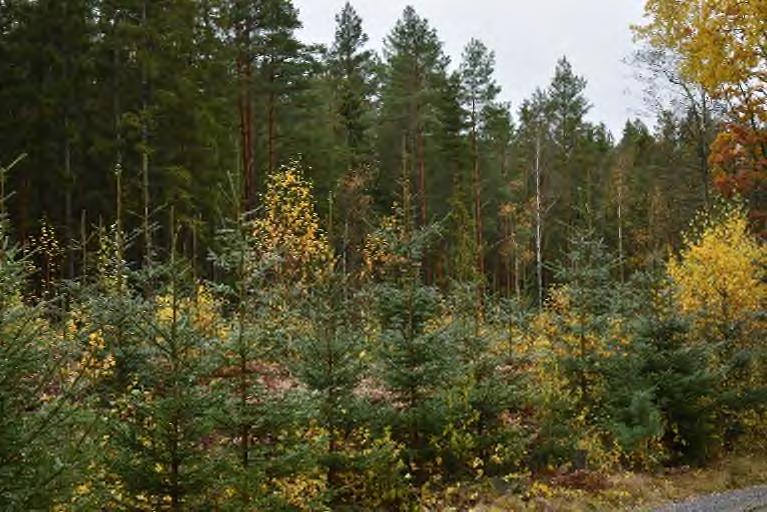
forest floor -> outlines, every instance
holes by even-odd
[[[465,489],[455,495],[459,502],[448,500],[435,510],[470,510],[478,512],[523,511],[559,512],[602,511],[690,511],[711,512],[767,510],[767,453],[731,455],[704,468],[674,468],[656,474],[628,472],[604,476],[593,472],[580,472],[527,482],[523,489],[503,492],[502,487],[486,484],[484,491],[475,488],[472,493]],[[727,492],[743,488],[741,492]],[[462,501],[459,497],[470,498]]]

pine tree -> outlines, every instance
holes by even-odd
[[[477,253],[476,258],[477,272],[480,277],[484,279],[485,269],[484,218],[482,193],[483,181],[481,168],[482,156],[480,152],[480,131],[482,127],[484,117],[495,100],[500,90],[493,78],[495,60],[494,53],[488,50],[486,46],[478,40],[472,39],[464,50],[460,71],[462,80],[462,98],[464,106],[468,113],[473,165],[472,174],[474,234]]]
[[[345,168],[351,170],[363,163],[371,161],[371,124],[373,120],[372,104],[375,85],[373,78],[375,59],[373,52],[364,49],[369,39],[362,27],[362,20],[352,6],[347,2],[340,13],[336,15],[336,25],[335,38],[328,55],[327,64],[329,70],[330,80],[334,90],[336,114],[339,118],[340,138],[339,150],[347,156]]]
[[[407,7],[385,42],[384,54],[385,64],[383,73],[381,98],[382,132],[379,138],[383,168],[381,177],[391,185],[393,176],[400,177],[403,155],[407,161],[408,177],[412,182],[418,207],[415,211],[418,226],[426,226],[429,221],[429,193],[427,186],[432,177],[427,174],[431,166],[427,160],[427,132],[437,125],[435,110],[439,97],[440,88],[445,82],[445,70],[448,60],[443,53],[436,31],[430,27],[427,20],[419,16],[412,7]],[[384,148],[397,148],[396,152]],[[393,193],[390,187],[386,192]]]
[[[568,227],[581,215],[590,215],[585,209],[588,206],[579,201],[578,185],[590,187],[590,166],[583,163],[583,152],[590,128],[584,118],[590,107],[584,95],[586,80],[575,74],[570,63],[565,57],[558,61],[554,75],[547,91],[548,102],[547,111],[548,130],[552,146],[550,185],[547,192],[551,196],[550,200],[556,209],[554,213]],[[559,232],[554,225],[555,230],[550,231],[550,236],[556,237],[560,243],[566,242],[568,234]],[[559,246],[560,252],[554,256],[558,257],[564,247]]]
[[[571,157],[579,141],[579,136],[584,128],[584,117],[591,107],[583,95],[586,85],[586,80],[575,74],[569,61],[564,57],[558,61],[553,78],[548,90],[550,100],[551,128],[552,139],[565,158]]]
[[[304,85],[303,75],[306,62],[304,48],[294,35],[301,26],[297,11],[290,0],[265,0],[261,2],[244,2],[240,0],[231,0],[227,5],[227,11],[231,21],[234,41],[237,49],[237,63],[239,82],[239,104],[243,182],[246,209],[254,208],[263,176],[277,169],[280,161],[295,156],[288,151],[280,156],[282,146],[289,146],[290,135],[287,120],[296,113],[290,111],[291,100]]]

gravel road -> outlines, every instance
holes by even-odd
[[[767,512],[767,485],[763,485],[735,491],[718,493],[692,498],[685,501],[667,505],[655,510],[655,512]]]

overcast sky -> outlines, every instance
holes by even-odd
[[[436,28],[454,67],[458,65],[463,47],[471,37],[478,37],[497,54],[496,79],[503,89],[502,99],[510,101],[515,112],[522,99],[528,97],[537,86],[545,87],[551,79],[557,59],[566,54],[576,72],[588,80],[587,95],[593,106],[589,118],[593,121],[603,121],[618,137],[626,118],[638,116],[642,108],[641,87],[632,77],[632,69],[621,61],[631,54],[633,46],[630,25],[641,21],[643,0],[353,0],[352,4],[361,16],[373,49],[380,50],[383,41],[407,5],[411,5]],[[346,0],[294,0],[304,26],[300,35],[304,41],[329,44],[333,38],[335,24],[334,16],[343,6]]]

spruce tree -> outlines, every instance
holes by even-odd
[[[22,256],[18,247],[8,239],[6,218],[0,220],[0,506],[3,510],[18,511],[49,509],[68,496],[67,484],[74,472],[72,466],[82,462],[77,456],[79,445],[88,433],[78,421],[79,413],[75,401],[82,377],[82,371],[71,367],[70,345],[66,344],[48,316],[55,317],[56,309],[52,303],[36,299],[30,306],[26,288],[30,273],[29,261]]]
[[[299,307],[313,287],[320,284],[330,261],[328,247],[314,210],[311,188],[298,168],[285,167],[270,174],[261,208],[255,212],[243,213],[219,233],[222,251],[214,256],[216,267],[225,272],[226,281],[218,286],[218,290],[230,313],[217,354],[215,389],[221,393],[225,407],[217,417],[217,426],[224,439],[225,482],[234,492],[232,509],[258,507],[273,509],[289,507],[298,499],[310,504],[321,497],[315,495],[291,496],[286,489],[294,479],[312,472],[315,438],[307,434],[314,405],[293,373],[300,364],[306,326]],[[236,192],[230,196],[238,204]]]
[[[618,295],[611,274],[615,263],[605,248],[602,241],[587,231],[581,231],[570,241],[571,249],[567,259],[557,269],[557,278],[565,286],[562,290],[566,301],[558,321],[562,330],[563,354],[563,367],[578,397],[580,406],[585,410],[591,408],[599,399],[597,387],[599,360],[608,348],[610,323]]]
[[[374,287],[379,327],[377,364],[381,380],[392,395],[391,425],[396,439],[404,443],[407,448],[405,462],[409,465],[410,473],[422,480],[425,476],[423,464],[429,460],[429,437],[442,433],[444,419],[440,405],[440,391],[451,382],[453,369],[450,365],[449,356],[454,349],[453,340],[443,318],[442,294],[435,288],[421,283],[421,265],[423,254],[434,234],[434,227],[415,229],[410,212],[411,205],[406,181],[404,196],[404,206],[396,210],[369,242],[368,264],[376,267],[382,278]]]
[[[76,212],[82,207],[75,192],[76,180],[83,180],[81,168],[87,163],[88,136],[87,108],[89,95],[92,91],[91,67],[94,32],[94,0],[79,0],[68,2],[43,1],[39,2],[9,2],[3,5],[2,62],[0,66],[0,99],[5,113],[0,121],[0,133],[3,140],[3,158],[13,158],[25,152],[29,155],[18,173],[10,174],[8,190],[16,190],[17,200],[11,201],[9,211],[20,239],[25,240],[45,215],[56,230],[66,233],[67,240],[73,238]],[[66,275],[74,274],[74,256],[66,242]]]
[[[594,229],[595,210],[592,191],[603,167],[604,160],[600,159],[612,146],[604,128],[588,123],[585,118],[591,107],[584,94],[586,83],[585,79],[575,74],[569,61],[564,57],[558,61],[554,75],[548,89],[547,121],[552,150],[549,193],[552,197],[556,216],[563,220],[563,225]],[[567,241],[571,234],[556,227],[549,233],[556,238],[558,245],[555,257],[559,257],[568,250]]]
[[[689,346],[690,324],[688,318],[678,312],[670,289],[664,278],[656,273],[638,273],[631,279],[632,299],[627,312],[632,319],[626,326],[630,341],[623,357],[612,360],[603,369],[610,391],[606,399],[606,407],[610,421],[609,427],[627,456],[629,463],[651,467],[661,464],[687,462],[700,463],[710,456],[717,445],[716,410],[705,405],[716,399],[716,377],[709,369],[710,348],[703,346]],[[662,450],[653,449],[653,443],[661,446]]]
[[[337,505],[349,501],[348,481],[354,469],[366,469],[365,457],[355,451],[355,438],[359,438],[362,421],[363,402],[354,392],[364,375],[366,359],[363,348],[364,337],[358,293],[351,289],[349,276],[335,272],[312,289],[306,301],[304,317],[309,321],[309,327],[299,340],[297,346],[297,374],[310,391],[316,395],[317,409],[316,421],[326,439],[319,461],[326,474],[326,480],[329,493],[328,502]]]
[[[283,439],[283,434],[293,422],[296,406],[281,388],[281,381],[286,380],[286,370],[283,357],[288,351],[284,345],[286,316],[281,298],[271,285],[269,278],[278,260],[273,256],[258,256],[251,223],[244,214],[219,232],[220,252],[213,257],[216,267],[226,273],[227,279],[216,288],[230,315],[225,324],[223,335],[215,355],[213,390],[221,396],[223,407],[216,415],[216,428],[225,441],[225,451],[217,455],[222,459],[222,479],[233,492],[227,509],[240,510],[256,506],[281,507],[284,503],[272,485],[271,477],[291,473],[294,469],[285,456],[295,438]]]
[[[212,374],[211,352],[215,333],[200,312],[201,304],[187,278],[188,268],[177,257],[176,249],[171,245],[169,264],[165,267],[154,267],[149,278],[157,285],[160,270],[166,286],[160,293],[141,299],[138,303],[130,327],[143,358],[130,373],[130,382],[114,400],[116,417],[110,433],[114,452],[112,467],[125,491],[114,497],[117,507],[181,510],[212,506],[217,488],[212,485],[216,461],[208,457],[207,445],[213,432],[216,401],[205,384]]]
[[[499,471],[510,463],[505,456],[515,449],[518,432],[503,423],[503,415],[513,408],[517,393],[515,387],[517,383],[514,376],[504,375],[500,369],[506,364],[510,364],[508,351],[503,343],[506,333],[501,320],[506,311],[500,315],[491,296],[481,298],[488,313],[479,317],[476,311],[477,289],[476,283],[454,283],[447,300],[447,306],[451,319],[448,338],[453,340],[454,356],[450,363],[457,367],[455,384],[444,392],[449,425],[442,434],[440,456],[449,477],[458,478],[479,472],[483,474]]]

